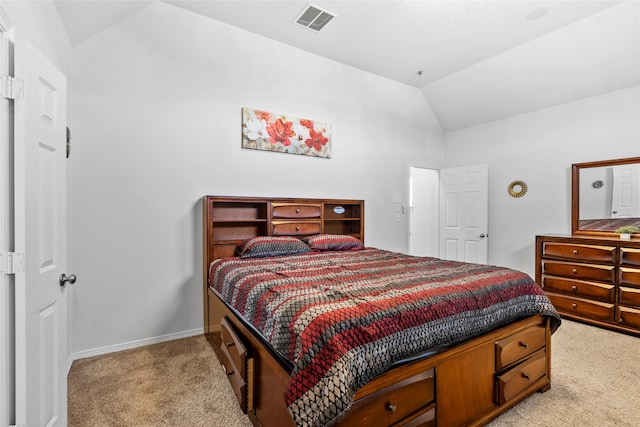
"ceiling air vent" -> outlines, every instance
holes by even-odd
[[[335,15],[312,4],[308,4],[306,7],[295,21],[297,24],[314,31],[318,32],[328,23],[333,19]]]

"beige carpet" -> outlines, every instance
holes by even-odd
[[[203,335],[75,361],[68,376],[68,427],[154,427],[158,426],[187,427],[252,427],[251,421],[241,412],[230,386],[211,347]]]
[[[239,410],[233,394],[212,350],[204,337],[199,336],[102,356],[75,361],[69,375],[69,427],[165,426],[248,427],[252,424]],[[640,339],[565,320],[560,328],[553,336],[552,387],[548,392],[535,394],[489,424],[490,427],[511,426],[591,426],[595,427],[618,426],[640,427]]]

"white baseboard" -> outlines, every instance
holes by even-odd
[[[82,351],[74,353],[70,356],[71,362],[77,360],[100,355],[131,349],[164,342],[203,334],[204,332],[203,327],[190,330],[164,335],[112,345]],[[71,365],[69,362],[69,369]]]

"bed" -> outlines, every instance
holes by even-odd
[[[482,425],[536,391],[546,391],[550,385],[550,334],[560,325],[560,317],[539,287],[524,273],[497,267],[406,255],[364,246],[364,201],[358,200],[260,198],[204,196],[204,330],[224,368],[239,403],[256,426],[337,426],[388,425],[429,426]]]

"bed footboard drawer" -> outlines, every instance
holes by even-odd
[[[355,425],[360,426],[388,426],[404,424],[405,419],[415,416],[413,420],[409,421],[410,425],[429,425],[418,420],[424,420],[422,415],[414,416],[433,404],[435,399],[435,391],[434,368],[425,371],[355,401],[347,416],[335,426]]]
[[[499,371],[516,362],[525,358],[546,345],[546,330],[544,325],[540,325],[529,328],[496,342],[496,371]]]
[[[248,404],[252,399],[248,395],[249,384],[252,379],[252,361],[250,354],[240,338],[226,317],[222,317],[221,322],[221,354],[220,361],[236,395],[241,408],[245,412],[250,408]]]
[[[397,426],[408,427],[435,427],[436,425],[435,418],[436,414],[436,410],[435,406],[430,409],[414,418],[406,422],[402,422]]]
[[[497,381],[498,403],[501,405],[511,400],[531,386],[539,379],[543,377],[547,374],[546,357],[545,349],[541,349],[528,359],[502,374],[497,376]]]

